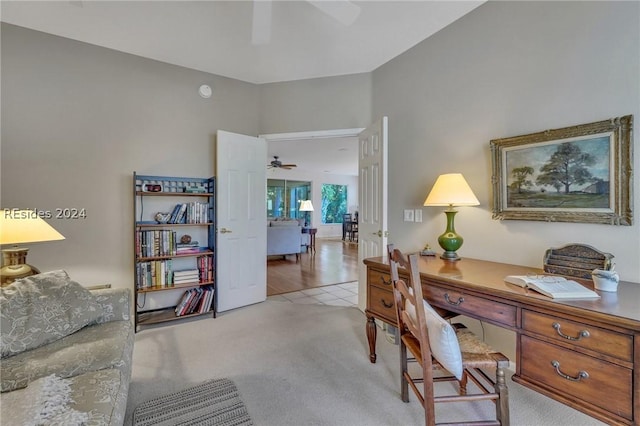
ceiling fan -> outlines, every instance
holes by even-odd
[[[272,9],[272,0],[253,0],[253,7],[252,38],[252,45],[264,45],[270,43],[271,33]],[[350,26],[356,20],[360,13],[361,7],[348,0],[317,1],[309,0],[305,1],[345,26]]]
[[[268,169],[275,168],[279,168],[289,170],[298,166],[295,164],[284,164],[280,161],[278,156],[274,156],[274,160],[271,161],[267,166]]]

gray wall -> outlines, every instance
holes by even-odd
[[[132,173],[158,175],[208,177],[214,175],[214,134],[220,129],[257,136],[259,117],[259,89],[255,85],[142,58],[2,23],[2,87],[1,206],[51,210],[70,207],[87,209],[87,219],[48,221],[67,238],[63,241],[30,245],[29,261],[43,270],[63,268],[82,284],[109,282],[115,286],[132,288],[133,254]],[[202,99],[196,91],[201,84],[210,84],[215,92],[211,99]]]
[[[444,208],[423,207],[424,224],[402,222],[402,208],[420,208],[438,175],[449,172],[462,172],[482,204],[477,207],[461,207],[456,217],[456,229],[466,239],[459,253],[465,256],[540,267],[545,249],[572,243],[585,243],[614,254],[617,269],[625,280],[640,281],[640,197],[633,204],[636,219],[632,227],[604,225],[523,221],[496,221],[491,218],[492,202],[490,140],[597,121],[629,114],[640,120],[640,2],[488,2],[399,57],[373,72],[373,117],[388,115],[390,132],[389,171],[390,213],[389,228],[393,240],[406,250],[416,250],[427,242],[438,249],[437,237],[445,228]],[[640,194],[638,179],[640,156],[635,155],[634,193]],[[635,146],[639,136],[635,131]]]
[[[459,253],[463,256],[540,267],[545,249],[572,243],[585,243],[614,254],[616,267],[623,279],[640,282],[640,201],[634,201],[635,223],[632,227],[587,224],[492,220],[490,140],[597,121],[633,113],[637,127],[640,115],[640,2],[488,2],[428,39],[373,72],[373,117],[389,115],[389,223],[390,239],[403,250],[414,251],[429,243],[438,250],[437,237],[445,228],[444,208],[423,207],[424,224],[402,222],[402,208],[420,208],[438,175],[449,172],[462,172],[482,204],[477,207],[461,207],[456,217],[456,230],[466,239]],[[468,326],[514,360],[515,335],[486,323],[482,329],[476,321],[466,320]],[[633,192],[640,194],[638,174],[640,159],[636,154],[634,166]],[[638,147],[638,131],[633,144]]]
[[[2,24],[2,207],[30,207],[44,210],[65,207],[87,208],[88,219],[51,221],[68,240],[31,245],[30,261],[43,269],[64,268],[85,285],[107,281],[121,287],[130,287],[133,264],[131,242],[132,216],[131,173],[206,176],[213,174],[214,133],[218,129],[251,134],[365,127],[383,114],[390,117],[390,239],[405,251],[416,250],[426,242],[436,245],[436,238],[445,228],[441,208],[424,208],[424,223],[402,223],[403,208],[420,208],[438,174],[455,171],[463,172],[479,199],[481,207],[460,208],[455,227],[466,238],[461,255],[540,267],[545,248],[579,241],[615,254],[617,267],[624,279],[640,282],[640,225],[621,227],[602,225],[491,220],[490,140],[632,114],[640,121],[640,2],[488,2],[372,73],[256,86]],[[513,345],[512,336],[487,326],[487,339],[509,354]],[[196,95],[198,85],[205,83],[214,86],[214,97],[206,101]],[[633,192],[640,193],[637,172]],[[635,197],[634,210],[638,216],[640,202]],[[639,170],[640,159],[636,154],[634,169]]]
[[[366,127],[370,122],[372,102],[371,93],[371,73],[335,77],[311,79],[289,82],[265,84],[261,85],[260,134],[356,128]]]

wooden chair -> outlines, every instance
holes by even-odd
[[[459,316],[459,314],[448,310],[444,308],[434,306],[433,308],[443,319],[448,320],[449,320],[455,317]],[[387,253],[390,263],[392,258],[394,249],[394,244],[388,244],[387,247]]]
[[[357,242],[358,240],[358,223],[355,219],[351,222],[350,229],[350,241],[354,241]]]
[[[346,213],[348,214],[343,214],[343,240],[347,239],[350,241],[354,241],[354,235],[357,242],[357,223],[354,223],[351,213]]]
[[[435,411],[435,403],[487,400],[492,401],[496,407],[496,420],[480,420],[449,424],[509,425],[508,391],[506,386],[504,369],[508,367],[509,361],[504,355],[495,351],[479,339],[461,324],[452,325],[438,315],[434,309],[424,300],[419,276],[417,255],[413,254],[406,260],[398,249],[390,249],[391,255],[390,260],[392,281],[398,324],[400,333],[401,397],[404,402],[409,402],[408,388],[410,386],[424,408],[426,426],[436,426]],[[441,382],[457,382],[458,394],[436,395],[435,384]],[[415,361],[419,363],[422,371],[420,376],[411,375],[408,370],[408,361]],[[399,278],[398,267],[404,267],[410,274],[407,282]],[[469,379],[476,385],[478,391],[467,395],[467,386]],[[491,377],[485,370],[495,371],[495,378]],[[419,388],[418,383],[422,383],[422,389]]]

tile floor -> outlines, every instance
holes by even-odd
[[[358,281],[319,287],[277,295],[269,296],[268,300],[287,302],[302,304],[320,304],[336,306],[357,306],[358,300]]]

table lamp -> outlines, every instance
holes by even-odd
[[[19,244],[59,240],[66,238],[62,235],[40,217],[35,210],[2,209],[0,213],[0,245]],[[27,264],[26,259],[28,248],[15,246],[2,250],[3,260],[3,266],[0,270],[0,286],[8,285],[17,279],[37,274],[41,272],[36,268]]]
[[[300,205],[299,211],[305,212],[305,227],[306,227],[310,226],[309,213],[307,212],[311,212],[315,210],[314,209],[311,200],[303,200]]]
[[[438,237],[438,244],[444,249],[444,253],[440,257],[446,260],[459,260],[460,258],[456,252],[463,245],[463,238],[455,232],[454,219],[456,212],[453,206],[474,206],[480,204],[473,192],[464,178],[461,173],[453,173],[449,174],[444,174],[439,176],[424,203],[424,206],[449,206],[445,212],[447,219],[447,227],[444,233]]]

